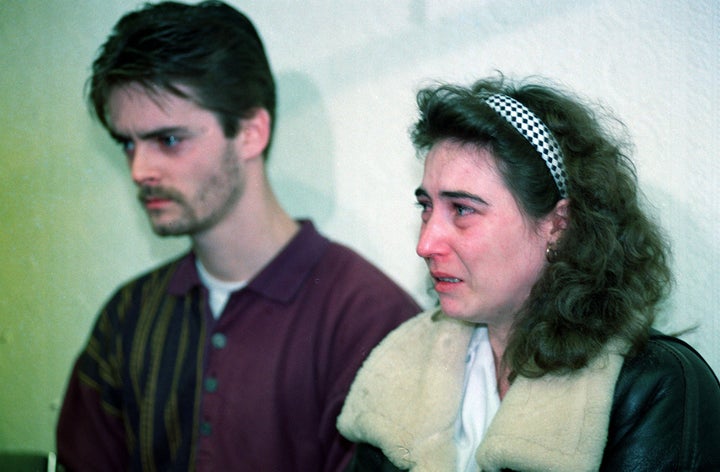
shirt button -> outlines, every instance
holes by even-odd
[[[217,391],[218,383],[217,379],[213,377],[209,377],[204,380],[205,391],[212,393]]]
[[[201,422],[200,427],[200,434],[204,436],[210,436],[212,432],[212,427],[210,423],[208,422]]]
[[[215,333],[211,338],[211,342],[213,346],[217,349],[221,349],[225,347],[227,342],[226,336],[224,334],[220,333]]]

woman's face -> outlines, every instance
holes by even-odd
[[[422,210],[422,224],[416,253],[425,259],[443,310],[449,317],[486,324],[497,329],[509,330],[515,315],[524,303],[546,264],[545,253],[549,241],[554,240],[551,217],[533,223],[524,215],[502,179],[493,156],[489,151],[445,140],[434,145],[426,158],[422,184],[415,193]]]

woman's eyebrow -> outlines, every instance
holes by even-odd
[[[464,191],[443,191],[439,194],[442,198],[455,199],[465,199],[470,200],[483,205],[489,205],[486,201],[480,197],[474,194]]]
[[[463,199],[470,200],[483,205],[489,205],[486,201],[480,197],[474,194],[464,191],[443,191],[439,194],[441,198],[450,199]],[[425,198],[430,198],[429,194],[426,190],[420,187],[415,190],[415,196],[418,198],[422,197]]]

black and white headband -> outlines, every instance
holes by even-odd
[[[495,94],[488,97],[485,101],[491,108],[515,128],[536,150],[545,162],[553,178],[562,198],[567,198],[567,177],[565,169],[563,153],[555,138],[547,127],[535,114],[522,104],[511,97],[501,94]]]

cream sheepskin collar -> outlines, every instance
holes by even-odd
[[[449,318],[437,310],[431,310],[411,319],[393,332],[371,353],[354,381],[338,421],[339,431],[351,441],[368,443],[379,447],[396,466],[416,472],[455,471],[456,450],[453,441],[455,422],[461,399],[466,351],[475,326]],[[599,469],[606,440],[614,388],[623,360],[619,343],[613,343],[587,367],[571,375],[547,375],[539,379],[518,378],[509,389],[475,456],[482,471],[495,471],[505,468],[526,471],[589,471]]]

